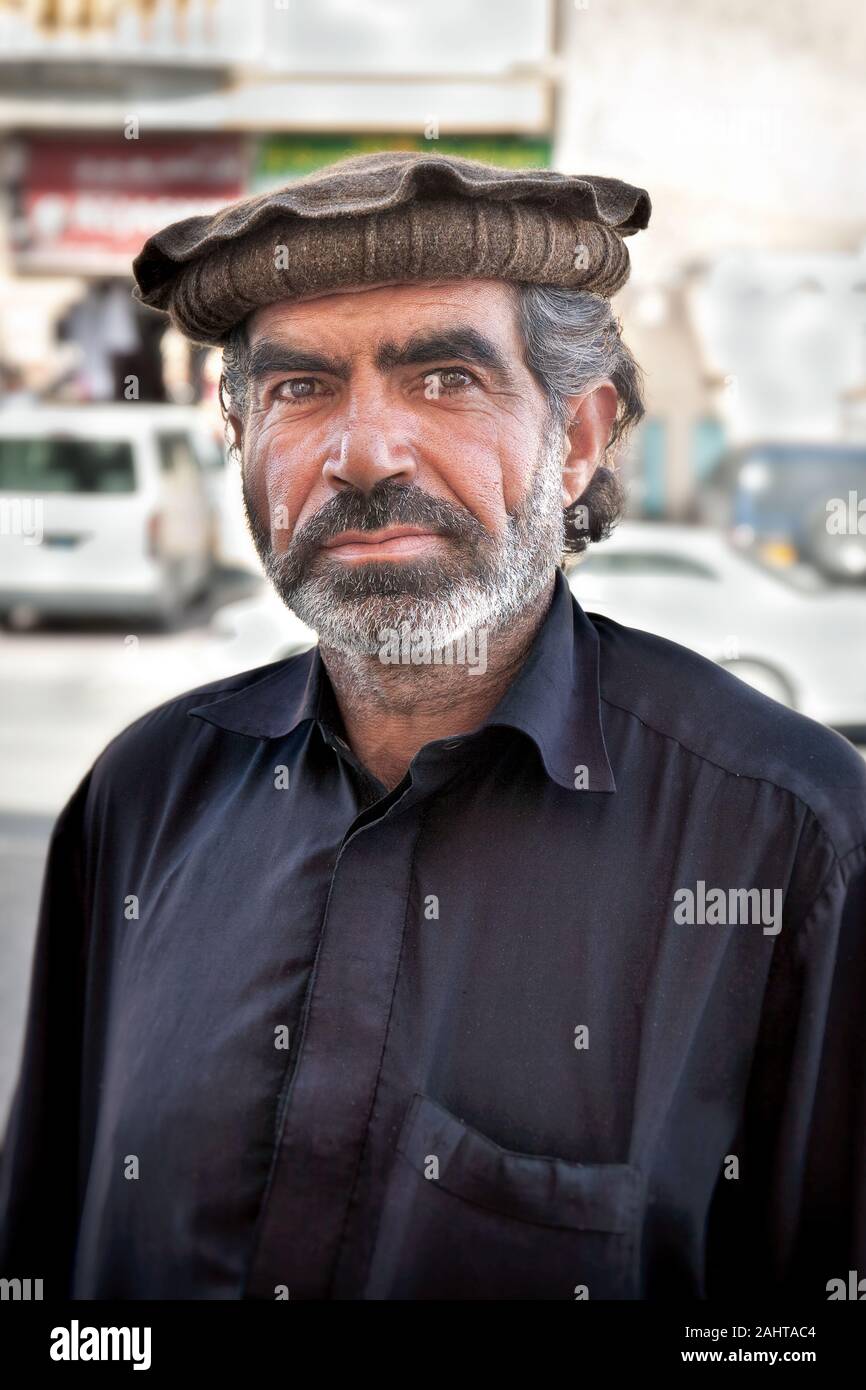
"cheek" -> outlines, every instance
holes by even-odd
[[[492,533],[502,533],[506,527],[508,515],[517,508],[525,496],[534,467],[539,445],[531,432],[518,427],[507,419],[455,423],[430,460],[439,471],[439,489],[444,483],[452,499],[468,510]],[[428,484],[419,476],[419,483],[433,491],[433,483]]]
[[[317,452],[308,438],[299,437],[297,431],[268,425],[248,431],[244,459],[245,485],[260,515],[267,517],[271,527],[275,549],[279,551],[288,544],[299,524],[304,522],[328,500]]]
[[[425,492],[467,510],[492,534],[503,534],[508,516],[524,498],[540,445],[526,421],[511,419],[509,415],[455,411],[437,418],[403,420],[394,433],[401,436],[415,460],[412,482]],[[263,420],[248,427],[244,460],[246,486],[260,515],[269,519],[277,551],[286,547],[297,529],[314,516],[335,494],[322,474],[332,440],[318,437],[314,426],[303,429]],[[277,508],[282,508],[279,528],[272,528]]]

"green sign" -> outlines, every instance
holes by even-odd
[[[517,135],[443,136],[437,139],[426,139],[423,134],[325,135],[282,134],[264,137],[258,142],[253,171],[253,190],[258,191],[306,174],[324,165],[348,156],[390,150],[414,150],[445,154],[454,154],[508,167],[550,167],[552,154],[551,141],[544,137],[526,137]]]

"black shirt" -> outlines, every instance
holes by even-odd
[[[778,705],[685,648],[582,611],[558,570],[552,603],[523,667],[478,731],[425,744],[391,792],[367,775],[345,743],[337,704],[318,649],[191,691],[146,714],[108,744],[61,813],[52,837],[42,897],[26,1043],[0,1187],[0,1274],[45,1279],[45,1294],[92,1298],[696,1298],[790,1289],[824,1301],[828,1280],[866,1272],[866,1028],[866,768],[844,739]]]

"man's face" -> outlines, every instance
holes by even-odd
[[[376,651],[382,630],[405,623],[437,635],[434,646],[453,641],[471,628],[503,624],[542,591],[561,555],[563,431],[554,429],[546,396],[525,364],[512,294],[502,282],[480,280],[380,287],[335,293],[297,303],[279,302],[256,311],[247,326],[251,355],[249,405],[242,432],[244,498],[250,528],[265,569],[284,601],[330,645],[348,651]]]

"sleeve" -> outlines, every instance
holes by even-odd
[[[90,776],[89,771],[60,813],[52,832],[42,882],[22,1057],[7,1128],[0,1169],[0,1278],[43,1279],[43,1298],[64,1298],[69,1295],[77,1217],[81,1066],[87,946],[87,914],[85,876],[85,809]]]
[[[794,925],[771,967],[740,1131],[733,1150],[740,1156],[740,1179],[719,1181],[710,1217],[707,1251],[707,1296],[778,1293],[812,1300],[866,1296],[866,844],[837,860],[802,923]],[[858,1295],[850,1290],[859,1279],[864,1281]]]

